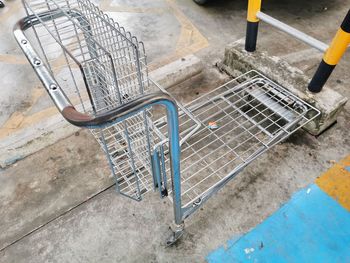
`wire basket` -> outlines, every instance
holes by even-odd
[[[50,0],[46,1],[36,0],[26,0],[24,4],[28,17],[34,17],[40,22],[32,26],[32,34],[37,41],[35,48],[41,51],[40,57],[44,58],[44,62],[54,76],[58,84],[78,110],[95,116],[109,111],[147,93],[161,88],[157,84],[151,82],[148,76],[144,44],[101,11],[88,0],[71,1]],[[145,110],[122,122],[102,129],[93,129],[92,133],[107,154],[112,170],[117,182],[117,190],[121,193],[137,200],[141,199],[143,193],[147,192],[150,188],[152,177],[150,156],[152,147],[154,147],[154,137],[161,141],[167,140],[153,124],[151,110]]]

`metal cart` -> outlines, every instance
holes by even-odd
[[[260,155],[309,122],[319,114],[318,110],[299,99],[283,88],[258,72],[251,71],[225,84],[184,106],[179,103],[148,76],[146,57],[143,43],[101,11],[88,0],[24,0],[24,5],[27,15],[15,25],[14,34],[19,45],[60,112],[66,120],[76,126],[89,128],[107,156],[112,173],[115,178],[117,192],[138,201],[149,191],[158,190],[161,198],[168,196],[173,205],[174,211],[174,222],[173,231],[166,244],[171,245],[182,235],[184,228],[184,220],[194,212],[208,199]]]

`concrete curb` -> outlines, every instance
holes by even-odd
[[[61,115],[57,113],[57,114],[40,122],[16,132],[0,141],[0,167],[5,168],[19,160],[44,148],[55,143],[59,140],[67,137],[78,131],[80,129],[72,125],[65,121]],[[168,64],[149,73],[149,75],[152,79],[160,84],[165,88],[168,88],[180,83],[193,76],[198,74],[202,71],[203,66],[199,58],[193,55],[189,55],[185,57]]]
[[[193,55],[189,55],[157,69],[153,71],[149,74],[151,78],[160,84],[165,88],[169,88],[182,82],[200,73],[203,69],[203,65],[199,58]]]

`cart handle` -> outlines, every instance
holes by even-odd
[[[146,94],[127,103],[106,112],[102,114],[98,114],[94,117],[87,114],[82,113],[78,111],[71,105],[66,106],[61,112],[65,119],[72,124],[80,127],[95,128],[102,128],[110,125],[124,120],[129,117],[130,117],[147,108],[151,107],[155,105],[162,105],[166,107],[168,112],[171,111],[170,115],[174,115],[173,117],[167,116],[171,118],[178,118],[177,114],[177,105],[173,98],[166,94],[161,92],[157,92],[155,93]]]

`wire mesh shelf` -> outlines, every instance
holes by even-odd
[[[318,111],[266,77],[255,71],[251,71],[227,83],[207,94],[186,105],[190,112],[201,124],[201,128],[188,140],[184,144],[181,151],[181,171],[182,199],[185,205],[188,206],[199,203],[203,197],[209,194],[219,184],[237,173],[263,153],[309,122],[318,115]],[[165,172],[169,172],[169,162],[167,158],[165,162],[167,168]]]

